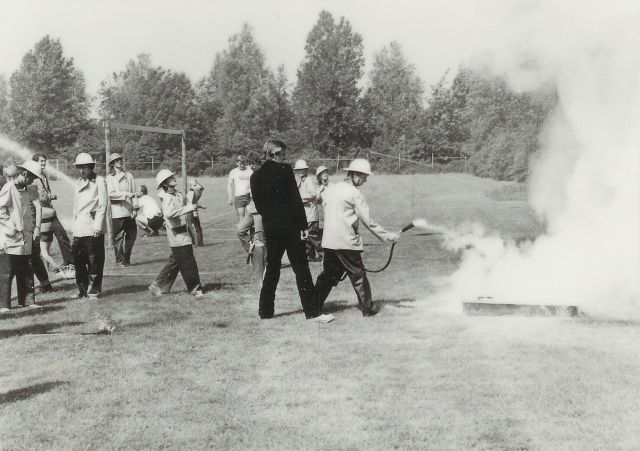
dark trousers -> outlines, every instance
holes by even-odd
[[[193,251],[193,248],[190,244],[185,246],[171,247],[171,254],[168,261],[157,276],[155,282],[163,293],[169,293],[177,277],[178,272],[180,272],[187,288],[191,292],[201,288],[198,268]]]
[[[187,222],[189,233],[193,242],[195,246],[203,246],[203,235],[201,225],[199,218],[191,215],[188,216]]]
[[[15,276],[16,282],[18,302],[21,307],[25,305],[28,297],[33,303],[35,299],[33,284],[33,272],[30,263],[30,255],[8,255],[8,277],[2,281],[6,286],[3,299],[4,307],[10,308],[11,302],[11,285]]]
[[[104,234],[97,237],[90,236],[86,237],[74,237],[72,246],[73,262],[75,267],[76,281],[80,296],[89,293],[101,293],[105,257]]]
[[[10,308],[11,292],[11,285],[10,281],[11,267],[10,256],[4,253],[0,253],[0,308]]]
[[[57,217],[58,216],[54,216],[51,225],[51,229],[58,242],[61,253],[63,260],[64,266],[73,264],[73,258],[70,241],[66,231]]]
[[[48,274],[46,267],[41,257],[40,238],[35,238],[32,243],[32,253],[30,257],[30,262],[33,272],[40,282],[41,286],[45,286],[50,285]]]
[[[300,239],[299,232],[272,230],[265,230],[267,257],[266,269],[260,294],[259,307],[259,314],[261,318],[273,318],[275,294],[280,277],[281,261],[284,252],[286,251],[296,278],[296,282],[304,313],[307,319],[318,316],[320,310],[315,293],[313,282],[305,252],[305,242]]]
[[[373,304],[370,285],[364,267],[361,255],[361,251],[351,250],[340,250],[324,249],[323,271],[318,277],[316,283],[316,289],[318,297],[318,301],[321,309],[333,287],[337,286],[345,272],[349,277],[358,299],[360,309],[365,317],[377,313],[377,307]]]
[[[132,251],[137,235],[137,228],[135,219],[128,217],[123,218],[112,218],[113,232],[113,241],[116,260],[116,264],[129,264]]]
[[[309,223],[308,228],[308,237],[306,241],[306,254],[309,259],[315,259],[317,255],[321,256],[323,252],[321,245],[322,237],[320,230],[318,221],[314,221]]]

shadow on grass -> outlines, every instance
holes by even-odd
[[[226,289],[232,289],[238,285],[247,285],[249,282],[234,283],[222,282],[212,282],[210,283],[206,283],[203,287],[204,292],[214,291],[218,291]]]
[[[33,396],[47,392],[59,386],[67,384],[67,382],[61,381],[52,381],[50,382],[36,384],[26,387],[9,391],[5,393],[0,393],[0,404],[6,404],[27,399]]]
[[[353,301],[340,300],[327,302],[323,305],[322,313],[326,314],[342,312],[343,311],[355,309],[359,310],[359,305],[351,302]],[[382,306],[391,305],[398,308],[416,308],[412,306],[402,305],[403,303],[415,302],[415,298],[402,298],[400,299],[385,299],[375,300],[376,303]],[[294,311],[275,314],[274,318],[294,315],[303,313],[302,308]]]
[[[0,330],[0,339],[4,339],[22,335],[39,334],[46,334],[56,329],[68,326],[77,326],[85,323],[74,321],[69,322],[36,324],[14,329]]]
[[[48,313],[66,309],[63,306],[49,305],[55,303],[56,299],[51,301],[37,301],[43,308],[35,309],[13,309],[7,312],[0,314],[0,320],[4,319],[33,316],[45,313]]]
[[[128,329],[138,329],[142,328],[155,327],[161,325],[171,325],[176,323],[185,321],[193,315],[190,313],[185,313],[177,311],[168,311],[162,316],[158,315],[154,317],[149,318],[144,321],[135,322],[129,323],[123,323],[121,328]]]
[[[105,298],[107,296],[122,294],[128,294],[139,293],[148,291],[148,284],[139,285],[129,285],[118,287],[103,291],[101,294],[101,298]]]

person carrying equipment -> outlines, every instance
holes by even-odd
[[[124,170],[122,154],[117,153],[111,153],[108,164],[109,168],[109,173],[106,178],[109,200],[111,205],[111,209],[113,241],[116,263],[119,268],[129,267],[130,263],[130,259],[132,251],[137,235],[137,229],[135,217],[137,211],[135,194],[136,190],[135,182],[132,174]]]
[[[323,270],[316,280],[316,289],[320,306],[322,307],[333,287],[337,286],[345,272],[350,279],[357,296],[360,309],[365,317],[377,315],[381,308],[373,302],[371,290],[362,259],[363,245],[359,229],[362,224],[379,239],[397,242],[399,238],[399,233],[389,232],[375,222],[369,215],[369,207],[359,187],[363,185],[372,173],[370,163],[365,159],[354,159],[347,169],[347,179],[331,186],[326,190],[324,234],[322,241],[324,252]]]
[[[169,259],[156,278],[148,288],[154,295],[159,297],[170,292],[179,271],[180,272],[187,288],[191,295],[198,299],[204,297],[202,289],[196,260],[193,251],[192,241],[189,234],[186,215],[195,210],[201,191],[195,193],[191,203],[186,203],[185,197],[175,189],[177,185],[174,173],[167,169],[161,169],[156,176],[157,188],[163,190],[159,195],[167,232],[167,237],[171,251]]]

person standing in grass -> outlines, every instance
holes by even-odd
[[[257,212],[262,216],[266,243],[267,262],[259,302],[259,315],[261,319],[273,319],[275,294],[280,277],[281,263],[284,252],[286,251],[296,278],[296,282],[303,309],[307,320],[318,322],[328,322],[334,319],[333,315],[321,315],[305,251],[304,235],[308,226],[305,212],[291,165],[281,163],[286,146],[282,141],[268,138],[263,147],[265,161],[261,168],[254,172],[250,179],[251,191]]]
[[[95,299],[99,297],[101,293],[105,256],[105,244],[104,236],[106,228],[108,197],[105,179],[94,172],[95,166],[95,161],[89,153],[81,153],[76,156],[75,165],[80,172],[80,177],[76,183],[74,191],[73,224],[73,240],[72,247],[78,292],[78,298],[88,297]]]
[[[137,234],[137,229],[135,217],[137,211],[135,194],[136,190],[134,178],[132,174],[124,170],[123,161],[123,157],[118,153],[112,153],[109,159],[109,173],[106,178],[107,187],[111,210],[113,241],[117,267],[122,268],[130,266],[130,258]]]
[[[309,262],[317,262],[322,260],[321,254],[322,252],[320,239],[316,184],[314,180],[308,176],[308,166],[305,160],[297,160],[294,166],[295,177],[297,185],[304,208],[308,225],[306,243],[306,254]]]
[[[381,308],[373,302],[371,290],[362,259],[363,243],[360,234],[360,224],[365,227],[381,240],[397,242],[399,238],[399,233],[389,232],[375,222],[369,215],[369,207],[360,189],[372,172],[369,162],[365,159],[354,159],[347,169],[347,180],[332,185],[326,190],[324,235],[322,241],[324,252],[323,272],[317,277],[316,286],[320,307],[322,307],[333,287],[339,283],[343,275],[347,274],[357,295],[359,306],[364,316],[375,316]]]
[[[203,234],[199,216],[198,209],[202,209],[207,208],[203,205],[200,205],[197,200],[193,202],[194,197],[200,198],[204,187],[198,183],[197,179],[192,179],[189,185],[187,196],[187,204],[195,204],[195,209],[187,217],[189,233],[190,233],[194,246],[199,247],[203,246]]]
[[[155,199],[148,194],[148,188],[144,185],[140,185],[136,191],[137,205],[137,213],[135,217],[138,227],[145,231],[147,237],[155,236],[159,236],[159,231],[163,224],[163,219],[161,210]]]
[[[42,171],[42,177],[33,182],[38,191],[43,212],[42,222],[43,228],[41,232],[41,250],[44,258],[48,260],[47,256],[50,256],[50,247],[53,241],[53,236],[57,238],[63,261],[63,266],[69,275],[73,273],[73,259],[70,240],[66,231],[59,219],[51,201],[56,200],[57,196],[52,193],[46,170],[47,162],[47,158],[45,154],[37,153],[33,155],[32,160],[39,163]]]
[[[165,222],[168,240],[171,251],[169,259],[156,278],[148,288],[153,294],[159,297],[170,292],[179,271],[180,272],[187,288],[191,295],[198,299],[204,297],[201,285],[197,263],[194,256],[192,243],[187,224],[187,215],[195,209],[202,190],[196,190],[191,202],[187,203],[185,197],[176,188],[177,184],[174,173],[166,169],[161,169],[156,176],[157,187],[163,191],[158,194],[161,200],[161,207]]]
[[[328,168],[321,165],[316,170],[316,181],[317,185],[316,189],[317,197],[316,197],[318,205],[318,222],[320,242],[320,249],[321,247],[321,241],[323,236],[324,226],[324,200],[329,183],[329,177]]]
[[[0,283],[3,287],[0,291],[2,295],[0,310],[5,313],[11,306],[11,287],[14,276],[16,280],[18,303],[21,308],[26,306],[27,300],[31,301],[30,306],[39,307],[35,302],[35,295],[33,285],[33,271],[30,261],[33,250],[35,227],[31,219],[30,209],[22,204],[23,196],[20,191],[26,189],[39,175],[39,166],[34,162],[27,162],[34,165],[24,164],[14,168],[7,168],[10,180],[5,183],[0,190],[0,244],[4,257],[0,256],[0,272],[4,280]]]
[[[246,207],[249,203],[251,198],[250,193],[250,178],[253,172],[247,165],[247,158],[243,155],[237,155],[236,162],[237,167],[231,170],[228,177],[227,192],[229,205],[234,205],[237,213],[238,223],[244,216]]]

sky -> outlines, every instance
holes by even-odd
[[[452,72],[473,53],[476,14],[480,2],[469,0],[400,0],[390,1],[368,0],[237,0],[231,1],[209,0],[128,0],[46,0],[0,0],[1,23],[0,30],[0,73],[8,77],[19,67],[22,57],[46,34],[61,40],[66,56],[72,58],[85,77],[89,94],[95,95],[101,82],[112,73],[123,70],[127,62],[141,53],[149,53],[154,64],[186,73],[194,82],[205,76],[212,66],[215,54],[225,49],[230,36],[240,31],[242,24],[246,22],[252,26],[255,37],[265,54],[268,65],[274,69],[281,64],[285,65],[291,83],[295,83],[296,71],[304,57],[305,39],[315,23],[321,10],[326,9],[337,19],[342,16],[349,20],[354,31],[363,37],[367,73],[370,69],[374,53],[394,40],[400,43],[407,58],[415,67],[426,88],[437,82],[450,67]]]

